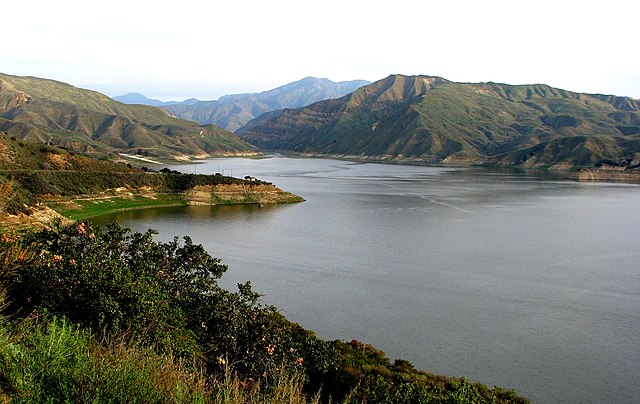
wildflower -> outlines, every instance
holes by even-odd
[[[224,357],[220,356],[217,360],[218,364],[222,366],[226,365],[226,359]]]
[[[273,355],[275,351],[275,346],[273,345],[269,345],[266,350],[269,355]]]
[[[304,358],[300,357],[296,359],[296,365],[302,365],[304,362]]]
[[[75,266],[77,265],[76,260],[74,259],[70,259],[69,262],[70,265]]]
[[[85,223],[79,223],[77,226],[77,230],[79,234],[85,234],[86,232]]]
[[[62,256],[58,255],[53,255],[52,260],[52,262],[56,263],[61,261],[62,260]]]
[[[295,350],[292,346],[289,350],[290,353],[294,353],[295,351]]]
[[[93,240],[95,239],[95,235],[93,233],[88,236],[90,240],[94,241]]]

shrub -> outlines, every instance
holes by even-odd
[[[55,223],[51,229],[0,238],[0,278],[9,298],[8,310],[16,319],[27,318],[25,331],[19,331],[15,339],[0,331],[0,389],[7,392],[18,402],[50,397],[54,401],[80,402],[87,397],[97,397],[97,401],[158,402],[158,391],[181,402],[200,395],[188,379],[201,384],[201,374],[223,380],[231,373],[247,389],[238,397],[255,402],[277,401],[282,383],[291,391],[322,391],[322,399],[340,402],[400,403],[405,402],[527,402],[511,391],[492,389],[465,381],[419,372],[407,361],[398,360],[392,364],[384,352],[362,342],[322,341],[313,333],[286,319],[273,306],[262,306],[250,283],[239,284],[237,293],[222,289],[216,282],[228,268],[187,237],[164,243],[152,240],[155,232],[133,233],[114,222],[101,229],[85,222],[63,227]],[[44,329],[32,328],[31,318],[53,318]],[[92,335],[104,335],[107,341],[121,341],[117,344],[96,345]],[[108,367],[96,370],[94,357]],[[55,351],[49,352],[39,346],[51,346]],[[98,391],[96,385],[112,386]],[[197,372],[190,378],[184,372]]]
[[[260,380],[266,386],[273,370],[283,367],[292,374],[307,369],[316,376],[327,372],[336,360],[330,343],[318,340],[314,334],[288,321],[271,306],[263,306],[258,303],[259,295],[253,291],[250,283],[240,284],[236,293],[222,289],[216,282],[228,268],[206,252],[202,246],[193,244],[189,237],[165,243],[153,242],[154,231],[133,234],[114,222],[102,230],[84,222],[65,227],[54,226],[50,229],[25,235],[20,241],[33,252],[28,261],[16,264],[9,279],[10,309],[12,313],[25,315],[35,310],[61,315],[96,332],[111,335],[127,334],[132,341],[140,341],[159,352],[172,352],[194,363],[203,360],[211,373],[224,370],[219,363],[221,359],[244,377]]]

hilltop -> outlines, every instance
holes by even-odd
[[[456,162],[494,164],[544,168],[609,167],[622,170],[636,166],[640,158],[640,101],[631,98],[577,93],[542,85],[513,85],[493,83],[455,83],[439,77],[392,75],[338,99],[321,101],[302,108],[273,112],[253,120],[237,132],[240,137],[264,150],[383,160],[403,160],[433,163]]]
[[[237,130],[248,122],[264,113],[285,108],[296,108],[305,106],[321,100],[341,97],[370,82],[361,80],[347,81],[337,83],[324,78],[307,77],[301,80],[270,90],[258,93],[226,95],[215,101],[203,101],[187,100],[182,103],[170,105],[164,104],[158,105],[175,116],[196,121],[202,124],[213,124],[231,131]]]
[[[60,146],[72,151],[103,155],[120,152],[141,154],[167,160],[187,158],[191,156],[206,157],[213,155],[244,155],[257,154],[258,150],[231,133],[212,125],[202,126],[194,122],[175,118],[157,108],[140,105],[125,105],[97,92],[74,87],[68,84],[46,79],[31,77],[23,77],[0,74],[0,130],[20,139]]]
[[[116,211],[165,206],[237,204],[264,204],[302,202],[303,198],[279,189],[272,184],[255,179],[249,180],[220,175],[207,175],[185,174],[165,168],[157,172],[144,167],[138,168],[129,163],[92,158],[52,146],[21,140],[0,131],[0,229],[27,226],[46,227],[53,219],[84,219]]]

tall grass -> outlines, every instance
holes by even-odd
[[[228,404],[307,404],[318,404],[320,401],[320,391],[313,397],[309,398],[303,390],[304,382],[304,377],[300,374],[291,375],[282,370],[277,370],[272,377],[274,380],[272,385],[266,390],[261,389],[259,383],[251,381],[247,382],[240,379],[231,372],[227,371],[224,376],[213,383],[212,402]]]
[[[201,370],[190,367],[170,355],[161,355],[130,342],[100,342],[90,333],[62,318],[45,319],[33,317],[13,325],[4,318],[0,318],[0,402],[23,403],[73,403],[78,402],[111,403],[215,403],[233,404],[286,403],[292,404],[319,403],[319,395],[309,400],[303,391],[304,378],[300,374],[291,376],[282,371],[274,376],[275,382],[268,390],[261,390],[259,383],[243,381],[229,371],[218,380],[209,380]]]

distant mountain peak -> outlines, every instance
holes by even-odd
[[[286,108],[298,108],[322,100],[341,97],[352,92],[358,88],[369,83],[363,80],[358,80],[335,83],[328,79],[309,76],[297,81],[269,90],[257,93],[224,95],[216,101],[201,101],[197,103],[188,105],[184,103],[168,106],[161,106],[171,114],[182,118],[194,120],[202,124],[213,124],[232,131],[237,130],[251,120],[265,113]]]
[[[125,104],[137,104],[142,105],[153,106],[157,107],[177,104],[180,103],[176,101],[172,101],[164,102],[157,99],[153,99],[149,98],[142,94],[138,92],[132,92],[119,96],[111,97],[115,100]],[[193,100],[198,101],[194,99],[184,101],[185,103]]]

